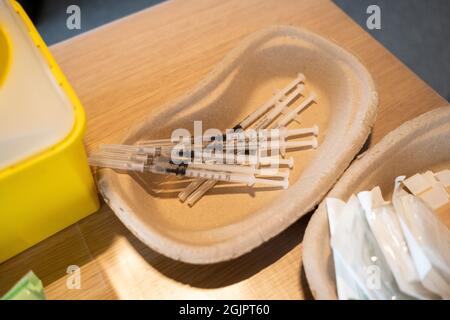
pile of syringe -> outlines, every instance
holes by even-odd
[[[313,92],[303,99],[299,98],[303,96],[305,77],[301,73],[292,82],[274,94],[272,98],[234,127],[219,135],[188,136],[183,139],[164,139],[140,141],[135,145],[105,144],[100,146],[100,150],[90,154],[89,162],[92,166],[107,167],[115,169],[195,178],[178,196],[181,202],[185,201],[191,206],[218,182],[230,182],[251,186],[258,184],[280,188],[288,188],[289,169],[293,169],[294,161],[292,157],[286,157],[286,152],[294,149],[317,148],[318,127],[291,129],[286,128],[292,122],[299,122],[298,114],[317,99]],[[304,136],[313,136],[306,140],[289,141],[290,138]],[[300,100],[298,106],[290,107],[295,100]]]

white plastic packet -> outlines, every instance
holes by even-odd
[[[372,233],[364,215],[364,211],[357,197],[353,195],[345,206],[337,224],[336,225],[334,234],[331,239],[331,244],[334,254],[338,255],[350,274],[364,293],[370,299],[387,300],[396,299],[409,299],[410,297],[402,293],[399,289],[387,262],[375,238]]]
[[[447,193],[445,184],[446,182],[446,172],[439,172],[436,176],[432,171],[428,171],[422,174],[417,174],[407,179],[402,180],[402,184],[407,187],[409,191],[416,196],[422,199],[432,209],[436,210],[448,203],[449,199],[449,194]]]
[[[399,217],[400,224],[411,254],[416,269],[424,287],[445,299],[450,299],[450,233],[446,226],[437,218],[432,209],[427,206],[422,200],[415,196],[408,193],[401,188],[401,182],[405,177],[397,177],[393,197],[393,203],[396,211]]]
[[[337,251],[333,250],[333,257],[335,268],[336,283],[338,296],[339,300],[364,300],[368,299],[361,288],[348,269],[345,263],[339,255]],[[326,201],[327,212],[331,237],[333,237],[335,233],[336,225],[343,214],[346,203],[341,200],[333,198],[327,198]]]
[[[435,174],[435,176],[446,188],[450,187],[450,170],[444,170]]]
[[[396,212],[392,204],[384,200],[379,187],[376,187],[370,191],[366,191],[358,193],[358,198],[364,210],[367,221],[381,249],[401,291],[412,297],[420,299],[437,299],[438,297],[423,286],[416,270],[399,222]]]

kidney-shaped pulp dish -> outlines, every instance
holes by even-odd
[[[331,191],[328,196],[346,201],[350,196],[364,190],[369,190],[378,185],[386,196],[392,194],[395,178],[402,175],[409,176],[429,170],[436,172],[450,168],[450,105],[429,112],[405,123],[390,133],[360,159],[354,162]],[[303,261],[307,278],[312,292],[317,299],[337,299],[333,258],[330,248],[328,220],[324,200],[313,215],[306,230],[304,241]],[[444,222],[449,220],[444,218]]]
[[[336,45],[315,34],[292,27],[273,27],[255,34],[244,40],[191,92],[175,103],[153,109],[145,121],[133,130],[122,143],[132,144],[141,140],[169,137],[174,129],[185,128],[193,134],[193,121],[202,120],[203,130],[214,128],[222,130],[232,127],[271,97],[274,89],[284,87],[301,72],[306,76],[305,87],[317,94],[318,102],[310,106],[300,115],[301,127],[320,126],[319,148],[315,150],[303,150],[290,153],[295,159],[295,166],[290,176],[290,187],[286,191],[260,186],[252,188],[241,185],[220,184],[213,189],[193,207],[189,208],[177,199],[177,195],[189,182],[185,180],[166,180],[154,175],[141,176],[122,173],[107,169],[99,170],[98,183],[102,194],[121,221],[141,240],[155,250],[171,258],[191,263],[211,263],[231,259],[249,251],[278,234],[319,203],[363,145],[375,120],[377,101],[377,95],[370,75],[357,59]]]

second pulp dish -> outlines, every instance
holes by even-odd
[[[395,178],[402,175],[409,176],[429,170],[436,172],[450,168],[450,105],[429,112],[405,123],[387,135],[375,146],[361,158],[355,161],[328,195],[328,197],[338,198],[346,201],[351,194],[378,186],[385,192],[385,196],[392,193]],[[309,285],[314,296],[318,299],[337,299],[335,280],[335,274],[329,239],[329,229],[324,200],[310,220],[305,233],[303,244],[304,248],[303,261]],[[449,215],[447,213],[442,219],[446,225],[450,225]]]

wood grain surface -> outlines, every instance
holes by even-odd
[[[293,25],[306,28],[334,41],[358,57],[373,75],[380,96],[379,115],[368,144],[372,145],[401,123],[433,108],[445,105],[446,101],[435,92],[330,1],[320,0],[226,0],[173,0],[156,6],[86,33],[53,46],[51,50],[81,99],[87,113],[88,123],[85,141],[88,152],[104,142],[118,142],[132,125],[146,116],[152,108],[178,98],[193,88],[224,55],[241,39],[252,32],[271,25]],[[104,203],[98,212],[0,265],[0,294],[4,293],[29,270],[33,270],[43,281],[48,299],[231,299],[296,299],[311,298],[302,266],[302,238],[310,215],[305,216],[283,233],[252,252],[232,261],[206,266],[195,266],[174,261],[154,252],[139,241],[121,224],[110,209]],[[67,269],[71,264],[81,267],[81,289],[69,289],[66,284],[68,278]]]

